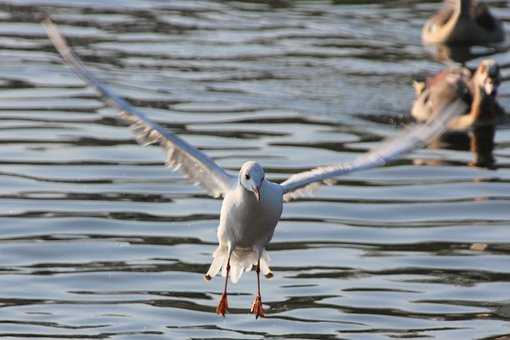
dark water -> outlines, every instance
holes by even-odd
[[[420,150],[384,168],[353,174],[307,198],[287,205],[270,249],[275,278],[262,281],[267,318],[257,321],[247,313],[255,290],[255,274],[249,273],[232,289],[231,312],[224,320],[213,313],[223,284],[219,278],[205,284],[201,275],[207,270],[215,244],[220,203],[162,166],[163,154],[157,147],[143,148],[135,143],[130,132],[100,100],[61,64],[32,11],[50,12],[87,64],[131,102],[149,112],[152,117],[213,156],[223,166],[235,171],[247,158],[259,161],[268,169],[271,179],[282,180],[288,175],[318,165],[351,159],[400,129],[385,118],[405,118],[414,95],[411,81],[441,68],[420,45],[420,27],[439,3],[415,1],[351,1],[256,2],[244,1],[133,1],[0,0],[0,338],[144,339],[195,338],[334,338],[367,339],[427,337],[446,339],[493,338],[510,333],[510,130],[502,126],[496,130],[494,169],[472,167],[469,146]],[[505,1],[491,1],[495,13],[510,27],[510,5]],[[499,92],[501,105],[510,111],[510,86],[505,82]],[[503,64],[510,62],[510,55],[501,52],[494,57]]]

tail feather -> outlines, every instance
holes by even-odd
[[[244,272],[252,270],[253,266],[257,264],[258,260],[258,253],[250,248],[236,248],[232,253],[230,260],[230,270],[229,277],[232,283],[237,283]],[[228,248],[219,246],[213,254],[213,260],[206,275],[212,278],[218,274],[221,270],[223,278],[226,276],[227,272]],[[263,249],[260,259],[261,272],[267,277],[272,275],[269,265],[269,257],[264,249]]]
[[[264,250],[260,259],[260,269],[264,276],[268,277],[269,279],[273,275],[271,270],[269,266],[270,258],[267,252]]]
[[[228,257],[228,253],[227,249],[222,247],[218,247],[213,254],[213,260],[207,273],[206,274],[207,277],[211,278],[217,275],[219,271],[220,271],[222,267],[226,267],[226,262]]]

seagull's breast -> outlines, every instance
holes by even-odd
[[[261,188],[261,200],[257,201],[253,193],[244,189],[240,186],[226,195],[222,206],[220,220],[220,229],[223,229],[223,235],[224,241],[230,241],[234,245],[244,247],[252,247],[256,245],[265,246],[271,239],[282,212],[283,194],[281,187],[277,184],[265,180]]]

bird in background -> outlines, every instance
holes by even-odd
[[[98,79],[95,75],[88,70],[68,45],[56,25],[48,19],[43,22],[49,37],[64,60],[78,75],[104,97],[107,103],[120,111],[120,117],[130,124],[136,136],[137,141],[143,144],[159,144],[166,152],[166,164],[170,167],[181,170],[191,181],[199,184],[210,194],[215,197],[223,197],[217,234],[219,244],[213,255],[213,260],[204,278],[209,280],[220,272],[225,278],[223,291],[216,312],[224,317],[228,309],[228,280],[234,283],[238,281],[243,273],[250,270],[254,267],[257,275],[257,293],[250,310],[256,318],[264,316],[260,287],[260,272],[267,277],[273,276],[269,265],[269,258],[265,249],[272,237],[282,212],[283,203],[299,197],[323,184],[331,184],[336,177],[355,171],[381,166],[394,159],[421,146],[444,131],[449,120],[464,112],[466,107],[463,101],[450,93],[438,96],[439,103],[437,118],[412,127],[352,161],[317,168],[293,175],[281,183],[275,183],[268,179],[262,166],[255,161],[247,161],[241,167],[238,173],[230,174],[205,154],[165,128],[148,118],[146,114],[131,105]],[[462,82],[454,83],[455,91],[464,91]]]
[[[425,44],[464,44],[483,45],[503,42],[505,39],[505,34],[502,21],[492,15],[491,11],[486,3],[473,0],[444,0],[443,7],[424,24],[422,31],[422,39]]]
[[[445,92],[449,92],[453,96],[464,99],[468,105],[464,113],[449,122],[447,128],[451,131],[465,131],[472,128],[487,125],[493,125],[502,120],[505,114],[504,110],[496,100],[497,92],[501,81],[501,77],[499,65],[493,59],[486,59],[481,61],[478,67],[474,71],[465,67],[450,67],[443,70],[433,76],[428,78],[423,82],[414,82],[416,97],[410,114],[419,122],[425,122],[431,118],[442,104],[441,99],[437,97],[445,94]],[[467,91],[463,94],[456,91],[456,82],[462,82]]]

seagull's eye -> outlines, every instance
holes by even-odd
[[[246,180],[250,180],[250,175],[248,174],[246,174],[245,177]]]

